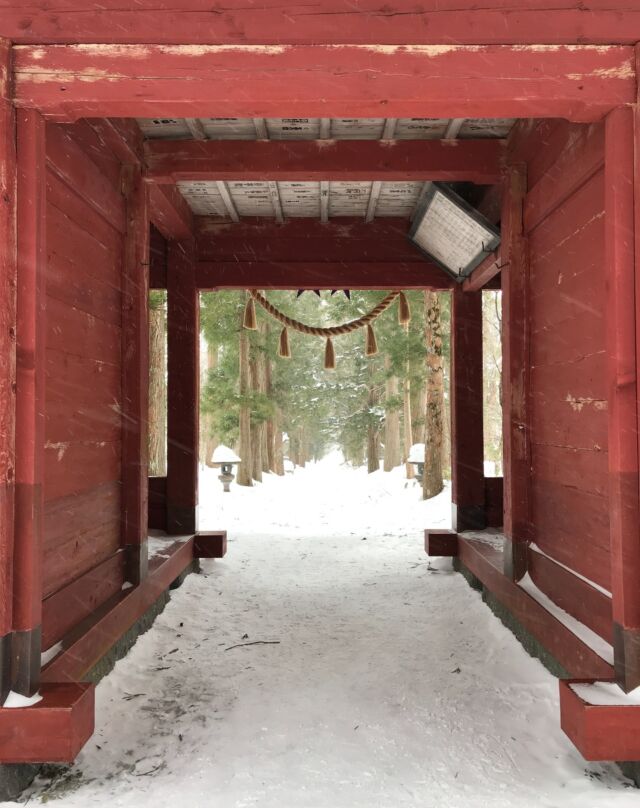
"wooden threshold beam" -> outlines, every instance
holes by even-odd
[[[417,141],[202,141],[191,140],[175,141],[148,141],[145,146],[148,169],[146,179],[163,183],[187,180],[231,181],[240,179],[252,181],[366,181],[377,180],[400,181],[467,181],[479,184],[495,184],[501,177],[504,141],[494,139],[454,141],[445,140]]]
[[[393,289],[450,289],[455,283],[442,269],[427,262],[363,262],[333,263],[318,261],[244,261],[238,262],[200,261],[196,267],[196,286],[202,290],[241,289],[252,288],[289,290],[306,289],[324,289],[345,288],[362,290]]]
[[[383,46],[374,44],[324,45],[194,45],[36,45],[15,45],[16,104],[36,108],[52,119],[72,121],[82,117],[207,117],[213,108],[218,116],[257,117],[413,117],[460,118],[562,117],[579,122],[600,120],[611,108],[636,102],[635,54],[632,46],[468,45]]]

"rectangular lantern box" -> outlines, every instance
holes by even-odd
[[[560,698],[561,726],[566,735],[570,738],[585,759],[593,761],[640,761],[640,703],[616,703],[614,699],[602,698],[596,687],[602,685],[609,687],[615,686],[615,682],[594,682],[590,680],[559,680]],[[588,688],[579,688],[583,685],[594,687],[593,699],[588,692]],[[592,703],[592,701],[609,701],[612,703]],[[623,702],[626,697],[621,693]],[[574,688],[577,684],[579,693]]]

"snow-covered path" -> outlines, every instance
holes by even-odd
[[[203,574],[190,576],[153,627],[97,689],[97,731],[75,766],[52,781],[40,780],[31,794],[31,805],[43,797],[57,797],[58,808],[152,808],[383,808],[568,807],[638,806],[638,794],[613,768],[585,763],[559,729],[557,683],[518,643],[445,560],[429,562],[422,550],[422,528],[448,524],[448,493],[423,504],[413,483],[407,486],[400,471],[371,475],[341,467],[334,457],[282,479],[270,477],[250,491],[236,488],[223,497],[215,472],[205,471],[202,484],[203,528],[227,527],[231,536],[226,559],[203,563]]]

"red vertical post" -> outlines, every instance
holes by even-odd
[[[13,580],[14,503],[15,453],[16,318],[16,189],[15,115],[12,100],[11,46],[8,41],[0,39],[0,614],[0,704],[4,702],[11,683],[11,647]]]
[[[16,436],[15,446],[16,458],[13,632],[12,646],[13,668],[13,689],[29,696],[39,687],[41,642],[42,590],[42,541],[43,519],[45,338],[45,219],[46,211],[45,124],[39,112],[28,109],[17,111],[17,333]]]
[[[611,582],[614,629],[614,663],[617,681],[627,691],[640,685],[640,553],[639,504],[636,318],[634,168],[635,157],[634,108],[626,107],[613,110],[606,119],[605,156],[605,211],[608,379],[608,433]]]
[[[167,512],[167,531],[172,534],[194,534],[197,530],[198,474],[199,405],[199,295],[195,280],[195,241],[169,242],[167,266],[168,398]]]
[[[455,531],[482,529],[486,526],[484,490],[483,393],[482,314],[482,291],[464,292],[461,285],[456,285],[452,294],[451,329],[451,459],[452,481],[452,524]]]
[[[504,572],[511,580],[518,581],[526,573],[528,545],[531,534],[529,507],[530,440],[527,408],[528,402],[530,353],[528,311],[529,287],[529,267],[528,246],[523,223],[523,210],[527,187],[526,165],[509,166],[505,177],[501,223],[502,235],[502,259],[506,265],[501,274],[502,286],[502,344],[504,511]]]
[[[129,581],[137,584],[147,575],[148,561],[148,419],[149,337],[148,314],[149,279],[149,240],[148,189],[137,166],[124,166],[123,170],[127,223],[125,239],[123,274],[122,367],[122,413],[123,423],[122,472],[122,541],[126,554],[126,574]]]

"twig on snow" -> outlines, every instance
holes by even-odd
[[[228,651],[238,647],[242,647],[254,645],[263,645],[276,644],[280,644],[280,641],[265,641],[259,640],[261,641],[255,641],[233,645],[224,649],[226,651]]]

